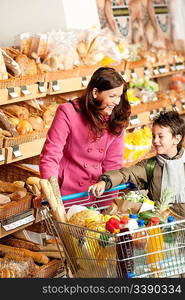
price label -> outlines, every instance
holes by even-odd
[[[4,161],[5,159],[5,158],[2,152],[2,149],[0,149],[0,161]]]
[[[18,145],[14,145],[16,146],[13,146],[13,154],[15,158],[21,157],[22,155],[22,154],[20,150]]]
[[[159,70],[156,68],[153,69],[153,74],[155,75],[159,75]]]
[[[53,91],[56,91],[54,92],[59,91],[61,90],[58,84],[58,81],[53,81],[52,83],[52,87]]]
[[[46,83],[42,82],[39,82],[38,87],[39,91],[42,93],[46,92],[45,85],[44,84]]]
[[[176,71],[176,66],[172,64],[170,64],[170,70],[172,71]]]
[[[131,116],[130,123],[132,125],[136,125],[140,123],[140,120],[139,120],[137,115],[133,115],[135,116]]]
[[[182,100],[181,101],[183,110],[185,110],[185,99],[184,99]]]
[[[29,90],[28,90],[26,86],[22,86],[21,88],[21,92],[26,96],[31,94]]]
[[[150,70],[149,72],[148,68],[144,68],[144,73],[146,76],[150,76]]]
[[[8,93],[11,98],[17,98],[18,96],[19,95],[15,92],[14,88],[8,88]]]
[[[167,71],[166,67],[164,66],[159,66],[159,71],[162,75],[162,73],[166,73]]]
[[[173,110],[178,112],[179,110],[177,106],[175,105],[177,104],[173,104],[172,107]]]
[[[133,78],[137,78],[137,75],[133,69],[131,72],[131,77]]]
[[[177,63],[176,66],[176,70],[184,70],[184,65],[181,63]]]
[[[121,71],[120,74],[125,81],[127,81],[127,77],[125,73],[124,75],[124,72]]]
[[[33,215],[29,215],[31,216],[28,216],[24,218],[8,224],[7,224],[1,226],[7,231],[12,230],[16,228],[29,223],[35,220],[35,217]]]
[[[155,116],[154,111],[150,111],[149,115],[149,119],[152,120],[153,120],[154,116]]]
[[[81,83],[83,87],[87,87],[88,83],[87,77],[85,76],[83,76],[81,80]]]

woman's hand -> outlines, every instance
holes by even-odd
[[[93,194],[95,196],[100,196],[104,193],[105,189],[105,181],[99,181],[98,183],[94,184],[89,187],[88,192]]]

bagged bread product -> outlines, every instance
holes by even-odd
[[[7,69],[9,69],[13,76],[18,76],[22,75],[21,73],[21,69],[18,63],[8,55],[5,51],[1,49],[2,54],[4,59],[5,64]]]
[[[0,80],[8,79],[8,75],[4,59],[1,49],[0,47]]]
[[[27,56],[23,54],[19,54],[21,55],[16,56],[15,61],[19,64],[21,71],[21,75],[25,76],[26,75],[36,75],[38,70],[37,71],[37,66],[35,60],[27,57]]]
[[[33,130],[37,130],[40,131],[44,129],[44,123],[43,119],[39,116],[35,115],[31,116],[30,116],[28,120],[29,122],[32,126]]]
[[[0,110],[0,127],[3,129],[8,130],[11,134],[13,136],[18,136],[18,133],[16,129],[8,119],[8,118],[2,110]]]

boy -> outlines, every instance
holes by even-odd
[[[152,142],[157,154],[155,158],[155,165],[153,169],[153,174],[151,180],[147,180],[147,175],[146,168],[148,160],[143,160],[135,165],[128,168],[122,168],[118,170],[109,171],[100,176],[99,182],[89,187],[89,192],[90,192],[97,196],[102,195],[105,189],[109,189],[117,185],[127,182],[132,182],[140,189],[148,189],[148,197],[152,200],[156,202],[159,200],[163,190],[166,186],[174,193],[174,203],[173,208],[177,214],[185,215],[185,150],[183,147],[183,142],[185,134],[185,122],[176,111],[170,111],[161,113],[158,117],[154,119],[152,127],[152,136],[153,134]]]

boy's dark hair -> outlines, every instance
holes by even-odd
[[[182,147],[183,142],[185,135],[185,120],[181,117],[180,116],[178,112],[174,111],[170,111],[166,112],[161,112],[153,121],[153,126],[156,125],[157,125],[165,127],[170,127],[171,132],[173,136],[180,135],[183,137],[177,146],[178,152]]]

